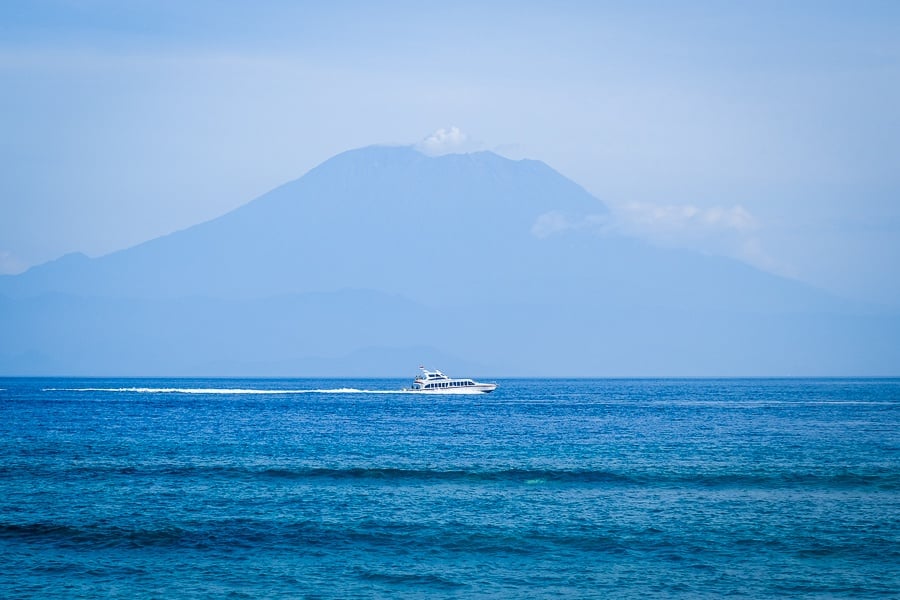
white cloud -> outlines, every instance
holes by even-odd
[[[613,216],[612,229],[664,245],[689,248],[710,254],[727,256],[741,260],[762,269],[787,275],[787,270],[764,251],[758,235],[762,225],[758,219],[741,205],[701,207],[690,204],[659,204],[643,202],[630,202],[611,206]]]
[[[473,140],[464,132],[454,125],[446,128],[440,128],[417,144],[417,148],[424,153],[433,156],[454,153],[463,153],[476,151],[482,149],[482,144]]]
[[[630,202],[611,206],[611,213],[573,217],[558,211],[550,211],[539,216],[532,225],[531,234],[541,239],[575,230],[586,230],[598,234],[614,232],[640,238],[664,246],[687,248],[704,253],[735,258],[762,269],[790,276],[789,269],[770,257],[764,250],[758,236],[762,226],[759,220],[741,205],[702,207],[690,204],[658,204],[642,202]]]
[[[630,202],[613,208],[620,226],[629,232],[656,235],[678,234],[701,235],[725,231],[742,232],[749,232],[758,228],[759,224],[756,218],[740,205],[728,207],[717,206],[702,208],[689,204],[669,205],[635,202]]]

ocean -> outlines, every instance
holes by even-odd
[[[426,396],[399,392],[407,380],[217,379],[6,379],[0,380],[0,598],[723,598],[900,598],[900,379],[501,379],[496,393],[467,396]]]

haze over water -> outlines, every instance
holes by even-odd
[[[342,598],[717,597],[734,594],[756,597],[896,597],[900,583],[900,379],[601,380],[503,380],[493,395],[435,397],[396,393],[407,380],[5,379],[0,380],[0,545],[5,566],[0,576],[0,596],[11,598],[291,597]]]

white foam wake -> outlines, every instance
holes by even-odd
[[[409,390],[368,390],[352,388],[317,389],[263,389],[241,388],[173,388],[131,387],[109,388],[85,387],[87,388],[43,388],[42,391],[49,392],[83,392],[116,393],[161,394],[232,395],[321,394],[388,394],[405,393]]]
[[[301,394],[421,394],[421,392],[406,389],[384,390],[375,390],[351,388],[316,389],[263,389],[241,388],[181,388],[127,387],[111,388],[86,387],[82,388],[43,388],[42,391],[49,392],[79,392],[112,393],[161,394],[225,395],[278,395]],[[467,390],[455,389],[444,392],[434,391],[427,395],[439,395],[443,394],[456,395],[479,395],[483,393],[477,390]]]

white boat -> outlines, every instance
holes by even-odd
[[[448,377],[440,371],[430,371],[420,366],[422,374],[415,378],[409,391],[424,393],[449,394],[468,394],[493,392],[497,387],[497,383],[480,383],[470,379],[457,379]]]

